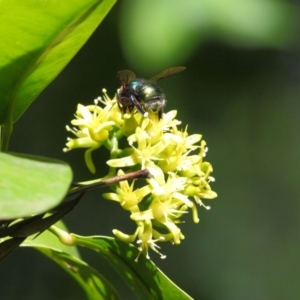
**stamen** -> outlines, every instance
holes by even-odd
[[[198,197],[198,201],[197,201],[201,207],[202,205],[206,210],[210,210],[212,208],[209,206],[204,205],[204,204]]]

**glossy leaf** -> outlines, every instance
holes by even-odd
[[[87,40],[117,0],[81,0],[63,1],[1,0],[0,5],[0,95],[0,124],[5,124],[9,127],[10,122],[15,122],[37,96],[59,73],[72,58]]]
[[[108,281],[100,274],[86,263],[80,259],[80,256],[76,246],[67,246],[61,243],[56,236],[49,231],[46,231],[37,237],[33,236],[27,238],[25,242],[20,246],[27,247],[31,247],[37,250],[55,262],[74,278],[81,286],[85,292],[88,298],[92,300],[97,299],[119,299],[119,297],[114,289]],[[67,231],[66,227],[61,220],[54,225],[63,230]]]
[[[110,262],[115,269],[120,274],[127,284],[138,297],[140,299],[178,299],[186,300],[192,298],[188,295],[172,282],[152,261],[147,259],[144,255],[140,255],[138,262],[134,262],[139,253],[138,249],[132,245],[120,241],[113,238],[100,236],[84,237],[72,234],[73,237],[77,245],[83,246],[95,250]]]
[[[41,247],[46,247],[67,253],[72,256],[79,258],[80,258],[80,255],[78,250],[76,246],[69,246],[62,244],[59,240],[54,234],[47,230],[41,234],[37,236],[35,235],[28,237],[24,243],[23,242],[22,246]],[[57,227],[65,231],[67,231],[68,230],[63,222],[64,221],[59,221],[54,225]]]
[[[67,203],[65,202],[58,206],[61,207],[53,214],[43,214],[37,215],[23,220],[13,221],[11,226],[8,222],[3,221],[0,227],[0,261],[8,255],[26,240],[25,245],[30,245],[30,241],[34,240],[34,245],[54,247],[62,251],[70,254],[79,258],[79,253],[76,247],[67,246],[61,243],[54,235],[49,232],[45,230],[55,223],[60,228],[65,231],[67,230],[61,220],[57,222],[68,210],[68,205],[63,205]],[[67,209],[61,209],[62,206],[66,206]],[[71,201],[66,202],[71,204]],[[45,219],[42,217],[46,215]],[[30,233],[33,236],[29,236]],[[27,236],[28,238],[26,241]]]
[[[27,247],[32,247],[39,251],[55,262],[74,278],[83,289],[86,294],[88,299],[94,300],[109,299],[120,299],[113,287],[103,276],[78,257],[78,253],[75,247],[69,247],[59,243],[57,238],[49,232],[44,232],[41,236],[33,240],[28,239],[21,245]],[[52,239],[56,239],[56,242]]]
[[[9,254],[14,250],[19,247],[19,246],[26,238],[22,237],[24,238],[9,238],[2,240],[1,238],[0,249],[0,261],[2,260]]]
[[[5,153],[0,153],[0,220],[11,219],[29,216],[33,214],[39,214],[48,211],[60,203],[68,191],[72,178],[72,171],[68,165],[60,161],[37,157],[30,156],[22,157]]]

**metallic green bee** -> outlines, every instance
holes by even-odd
[[[158,84],[156,82],[157,80],[165,78],[180,72],[186,69],[185,67],[173,67],[165,70],[148,80],[140,78],[136,78],[136,75],[132,71],[128,70],[123,70],[118,72],[117,75],[118,79],[120,80],[122,85],[118,93],[117,98],[119,109],[124,113],[128,111],[131,112],[135,107],[142,115],[146,117],[148,115],[147,110],[150,110],[158,113],[158,117],[161,118],[166,104],[165,94]]]

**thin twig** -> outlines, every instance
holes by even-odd
[[[106,186],[113,184],[115,184],[122,181],[129,180],[139,179],[144,178],[148,178],[148,179],[153,177],[147,169],[143,169],[143,170],[132,172],[122,175],[109,178],[104,180],[100,180],[99,182],[95,182],[91,184],[84,185],[80,184],[76,184],[77,188],[72,190],[68,192],[67,196],[70,196],[79,193],[87,191],[94,188]]]

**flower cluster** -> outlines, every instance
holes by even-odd
[[[177,112],[171,111],[163,114],[159,120],[157,113],[149,111],[148,117],[144,117],[135,111],[128,113],[122,114],[117,104],[117,100],[108,97],[104,89],[104,97],[95,100],[95,105],[85,106],[78,104],[75,119],[70,122],[75,128],[66,127],[77,137],[73,139],[69,138],[64,152],[75,148],[88,148],[85,152],[85,161],[91,172],[95,173],[95,167],[90,153],[103,145],[110,151],[111,159],[107,161],[109,172],[106,178],[131,172],[140,169],[148,169],[153,178],[146,180],[145,186],[138,188],[134,187],[135,182],[122,181],[113,188],[113,192],[103,194],[104,198],[118,202],[122,207],[130,213],[130,218],[135,222],[137,227],[134,233],[129,235],[116,229],[112,230],[116,237],[128,243],[137,240],[140,252],[149,257],[148,252],[150,248],[164,257],[158,250],[157,242],[166,241],[178,244],[185,238],[179,227],[182,222],[182,216],[191,210],[194,223],[199,223],[197,204],[208,209],[210,208],[202,203],[202,199],[213,199],[218,195],[211,190],[210,183],[215,180],[211,175],[213,169],[210,163],[203,161],[207,151],[206,143],[200,134],[189,135],[186,128],[182,130],[177,127],[182,123],[175,119]],[[127,146],[123,149],[119,149],[119,141],[127,137]]]

